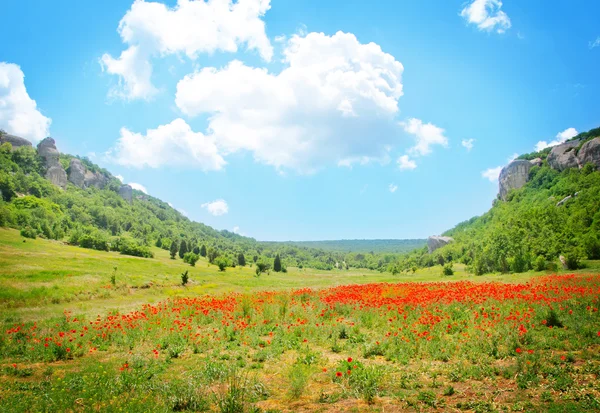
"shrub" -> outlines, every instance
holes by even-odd
[[[219,271],[224,272],[226,269],[228,263],[226,259],[222,257],[219,257],[219,258],[215,260],[215,264],[218,266],[219,270]]]
[[[539,256],[536,258],[535,265],[535,270],[538,271],[542,271],[546,270],[547,266],[547,264],[546,260],[543,256]]]
[[[28,226],[20,230],[20,235],[26,238],[35,239],[37,236],[37,231]]]
[[[184,262],[190,264],[193,268],[199,259],[199,256],[196,254],[192,252],[187,252],[184,256],[183,260]]]
[[[581,254],[578,250],[573,250],[565,254],[565,264],[568,270],[575,270],[581,268]]]
[[[447,262],[443,267],[443,275],[450,276],[454,274],[452,262]]]
[[[181,274],[181,278],[182,286],[184,286],[188,283],[189,279],[188,271],[186,270],[185,272]]]
[[[135,241],[126,239],[121,239],[120,246],[119,250],[122,255],[128,255],[146,258],[153,258],[154,254],[150,251],[148,247],[137,244]]]

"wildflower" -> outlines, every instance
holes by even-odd
[[[347,363],[351,363],[353,361],[352,357],[348,357],[347,361],[349,362]]]
[[[520,347],[515,349],[516,353],[521,354],[522,353],[522,349]]]
[[[338,377],[342,377],[343,374],[342,373],[338,371],[337,373],[336,371],[336,376]]]
[[[327,368],[323,368],[323,372],[327,372]]]
[[[12,366],[15,370],[17,368],[17,364],[15,363],[13,363]]]
[[[351,370],[347,370],[347,375],[351,375]]]

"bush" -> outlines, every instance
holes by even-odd
[[[565,254],[565,264],[568,270],[574,270],[578,269],[582,267],[581,262],[582,257],[580,252],[576,250],[573,250]]]
[[[224,272],[226,269],[228,263],[226,259],[222,257],[219,257],[219,258],[215,260],[215,264],[218,266],[219,270],[219,271]]]
[[[196,254],[192,252],[188,252],[184,254],[183,262],[190,264],[193,268],[199,259],[199,256]]]
[[[443,275],[448,276],[450,276],[454,274],[452,262],[447,262],[443,267]]]
[[[119,252],[123,255],[128,255],[146,258],[153,258],[154,254],[150,251],[148,247],[142,246],[131,240],[124,239],[120,239],[120,245]]]
[[[35,239],[36,239],[37,235],[37,231],[28,226],[20,230],[20,235],[26,238]]]
[[[535,265],[535,270],[538,271],[545,271],[547,267],[547,263],[545,258],[543,256],[539,256],[536,258]]]
[[[184,286],[188,283],[189,279],[188,271],[186,270],[185,272],[181,274],[181,278],[182,286]]]

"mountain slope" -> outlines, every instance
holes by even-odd
[[[276,255],[280,255],[284,266],[308,267],[327,270],[351,266],[357,268],[384,269],[396,258],[398,254],[355,254],[306,246],[281,243],[265,243],[224,230],[218,231],[208,226],[190,220],[164,201],[129,188],[133,196],[126,200],[120,190],[124,187],[119,180],[103,169],[86,159],[58,153],[52,140],[44,141],[45,152],[37,151],[26,141],[10,137],[4,139],[0,136],[0,164],[0,226],[20,229],[23,236],[64,240],[73,245],[100,250],[115,250],[128,255],[152,257],[149,246],[155,245],[169,251],[174,242],[178,250],[192,251],[197,254],[205,253],[212,262],[222,261],[225,266],[234,266],[244,262],[250,263],[260,261],[272,264]],[[47,178],[50,161],[54,168],[65,171],[61,180],[51,182],[53,177]],[[410,244],[402,251],[407,251],[414,244]]]

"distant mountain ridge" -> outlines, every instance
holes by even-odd
[[[357,252],[367,253],[371,252],[386,253],[404,253],[424,247],[427,243],[427,239],[344,239],[340,240],[301,241],[287,241],[282,243],[304,247],[321,249],[326,251]]]

